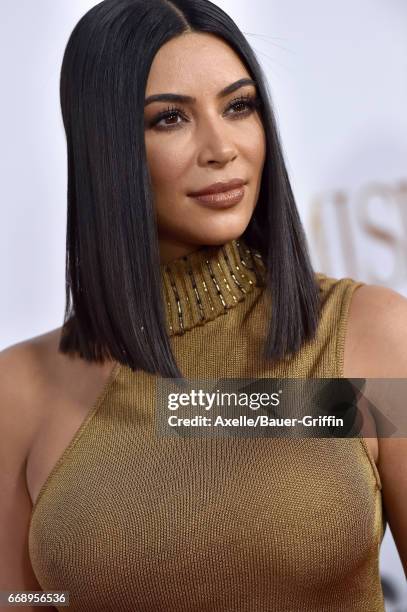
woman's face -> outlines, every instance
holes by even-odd
[[[147,82],[145,113],[145,139],[148,165],[152,182],[159,240],[161,262],[165,263],[194,251],[204,245],[220,245],[242,235],[249,223],[258,199],[265,156],[265,135],[258,111],[253,103],[257,98],[255,85],[249,83],[221,95],[222,90],[243,79],[250,79],[250,75],[235,52],[222,40],[210,34],[188,33],[167,42],[155,56]],[[235,203],[229,200],[227,208],[209,206],[191,194],[218,182],[227,183],[233,179],[244,180],[243,197]],[[159,94],[176,94],[189,97],[195,100],[147,100]]]

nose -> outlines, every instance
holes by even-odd
[[[217,164],[222,166],[233,160],[237,157],[237,148],[232,136],[231,131],[229,126],[225,126],[225,120],[221,118],[209,118],[202,123],[201,128],[197,134],[198,142],[198,165],[203,166]]]

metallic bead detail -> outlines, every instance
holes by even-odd
[[[230,274],[236,285],[243,294],[247,293],[243,286],[241,284],[237,279],[233,271],[233,269],[228,256],[225,249],[223,247],[222,250],[229,269]],[[239,270],[239,266],[235,266],[237,267],[235,268]]]
[[[222,246],[217,250],[211,248],[192,257],[184,256],[181,261],[164,267],[164,302],[167,308],[167,325],[170,335],[182,334],[195,326],[210,320],[234,307],[257,283],[258,278],[257,271],[261,274],[263,263],[261,255],[247,246],[243,240],[234,240]]]
[[[169,328],[172,333],[173,329],[173,328],[171,324],[171,306],[169,301],[167,301],[168,311],[170,316],[169,317]]]
[[[208,259],[206,259],[206,264],[209,270],[210,275],[215,286],[217,291],[218,296],[220,299],[225,310],[229,309],[224,299],[224,297],[218,284],[215,277],[211,266]]]
[[[263,279],[265,266],[261,254],[251,249],[245,245],[245,253],[242,258],[242,250],[243,248],[240,242],[237,239],[236,242],[238,249],[239,255],[242,265],[253,272],[256,278],[256,283],[263,284],[264,278]],[[259,261],[260,267],[258,265],[256,259]],[[246,263],[244,257],[248,258]],[[249,258],[251,262],[251,265],[249,265]]]
[[[179,323],[181,331],[184,332],[183,316],[180,299],[179,300],[179,295],[173,278],[170,272],[169,268],[167,268],[167,272],[170,280],[171,286],[173,290],[177,304],[177,307]]]
[[[168,291],[167,287],[165,283],[163,283],[163,290],[165,295],[165,299],[167,306],[167,310],[166,317],[168,324],[170,333],[171,331],[172,333],[173,329],[171,324],[172,318],[172,311],[171,304],[169,298]]]
[[[218,267],[224,283],[227,289],[231,295],[234,302],[237,303],[238,301],[236,297],[232,292],[227,280],[224,275],[224,271],[223,271],[219,261],[217,263],[217,267]],[[225,260],[227,258],[227,254],[226,256]],[[222,250],[224,253],[223,249]]]
[[[207,294],[208,299],[211,305],[211,311],[214,311],[214,306],[211,298],[210,295],[209,291],[206,284],[205,280],[203,278],[202,282],[204,289],[204,290]]]
[[[203,307],[199,293],[197,287],[194,275],[192,270],[190,266],[188,268],[188,272],[191,282],[198,306],[200,314],[200,318],[202,322],[205,318],[205,316]]]

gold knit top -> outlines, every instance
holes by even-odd
[[[158,436],[155,431],[155,397],[157,376],[116,364],[106,385],[44,483],[33,509],[29,531],[29,551],[33,569],[44,591],[69,591],[70,606],[55,609],[82,612],[385,612],[379,573],[379,551],[386,524],[382,503],[380,477],[364,438],[178,437]],[[272,363],[261,358],[269,308],[263,259],[240,240],[233,240],[220,247],[205,247],[161,267],[170,341],[181,372],[190,379],[248,378],[261,377],[299,378],[342,377],[344,341],[348,309],[352,293],[359,284],[351,278],[335,279],[317,273],[322,306],[317,336],[290,359]]]

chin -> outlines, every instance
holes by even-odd
[[[199,233],[202,244],[213,245],[221,245],[234,239],[238,239],[245,231],[251,219],[245,219],[232,219],[227,221],[224,219],[218,223],[201,224]]]

